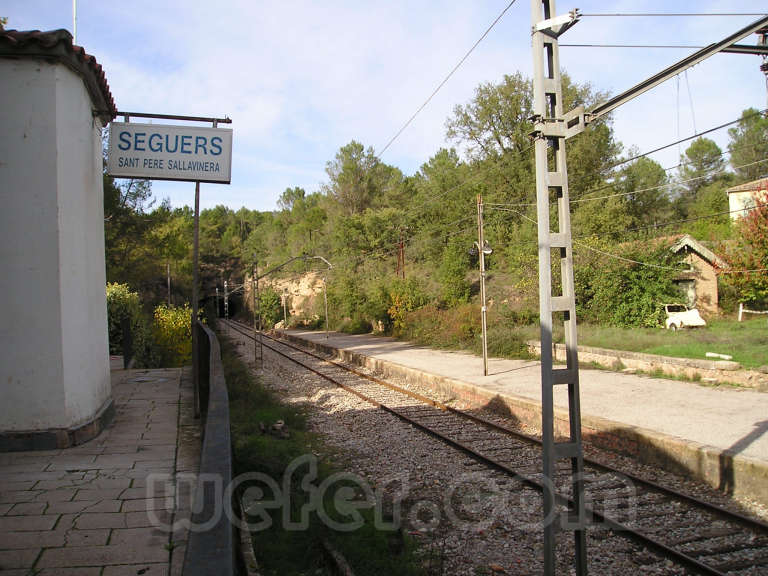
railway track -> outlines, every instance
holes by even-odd
[[[591,523],[634,541],[693,573],[712,575],[745,575],[768,574],[768,524],[734,512],[585,457],[586,502]],[[543,479],[540,470],[539,440],[488,420],[451,407],[422,395],[374,377],[284,341],[262,333],[263,346],[462,452],[483,465],[518,480],[523,486],[541,491]],[[564,512],[570,504],[570,471],[565,461],[557,470],[554,481],[559,509]],[[228,320],[227,326],[248,338],[253,339],[252,327]]]

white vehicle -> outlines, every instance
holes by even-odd
[[[694,308],[690,309],[686,306],[682,304],[665,304],[664,309],[666,314],[666,318],[665,322],[666,328],[675,331],[684,327],[692,327],[705,326],[706,322],[701,316],[698,310]]]

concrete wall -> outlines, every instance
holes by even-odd
[[[46,430],[76,427],[91,420],[110,399],[110,387],[106,312],[100,124],[92,115],[92,103],[81,78],[64,66],[40,61],[0,59],[0,127],[0,198],[2,205],[0,212],[0,291],[3,295],[0,328],[0,432]]]
[[[759,195],[766,193],[766,190],[745,190],[747,191],[732,192],[728,193],[729,209],[731,213],[730,216],[733,221],[743,218],[747,213],[741,211],[743,210],[751,208],[759,203]]]

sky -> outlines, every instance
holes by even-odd
[[[232,184],[202,184],[201,208],[223,205],[236,209],[275,210],[281,192],[297,185],[311,194],[327,182],[325,167],[340,148],[354,139],[378,152],[421,105],[508,4],[509,0],[442,0],[339,1],[177,0],[149,1],[77,0],[77,42],[102,65],[118,109],[124,111],[232,118],[233,137]],[[767,108],[766,76],[760,71],[761,58],[753,55],[719,54],[621,107],[612,115],[616,138],[626,147],[645,152],[738,118],[744,108]],[[380,158],[412,175],[442,147],[457,146],[445,138],[445,123],[456,105],[469,103],[479,83],[500,83],[506,73],[532,74],[530,1],[518,0],[413,122]],[[764,0],[614,1],[585,0],[576,4],[558,3],[559,15],[577,7],[585,16],[559,39],[562,44],[653,44],[701,46],[718,41],[758,18],[754,16],[681,17],[596,17],[587,14],[626,13],[767,13]],[[690,54],[694,49],[624,49],[562,47],[561,65],[577,83],[590,83],[595,90],[617,94]],[[8,17],[8,29],[73,30],[73,0],[0,0],[0,16]],[[154,181],[155,198],[169,198],[173,207],[194,203],[194,183]],[[665,167],[677,164],[686,144],[652,155]],[[728,140],[726,129],[709,135],[725,150]],[[740,42],[756,44],[756,34]]]

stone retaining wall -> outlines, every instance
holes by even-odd
[[[652,373],[658,371],[670,376],[681,377],[691,380],[722,384],[727,383],[736,384],[768,392],[768,375],[757,371],[741,369],[741,365],[731,361],[676,358],[657,355],[584,346],[578,346],[580,363],[594,363],[609,369],[629,369]],[[555,344],[555,359],[565,362],[565,344]],[[529,353],[540,356],[541,342],[528,342]]]

